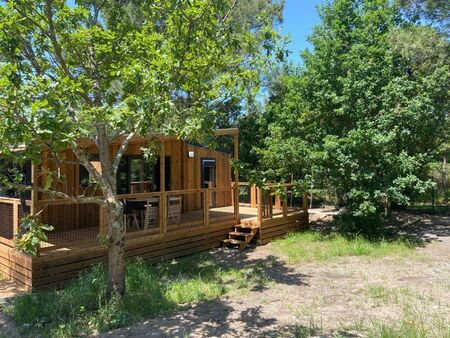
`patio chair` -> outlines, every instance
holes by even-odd
[[[127,203],[126,199],[123,203],[124,206],[123,211],[123,222],[127,230],[129,227],[136,226],[137,229],[139,229],[139,223],[137,215],[137,213],[131,209]]]
[[[159,209],[158,203],[158,199],[149,199],[147,201],[145,213],[144,224],[143,229],[147,229],[153,225],[155,225],[158,223]]]
[[[182,197],[180,196],[178,197],[169,197],[168,204],[168,224],[180,223],[181,217],[182,201]]]

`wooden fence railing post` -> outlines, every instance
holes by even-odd
[[[103,205],[99,205],[99,234],[103,235],[106,233],[105,228],[105,210]]]
[[[308,197],[306,192],[304,193],[303,194],[303,211],[307,212],[308,210]]]
[[[257,191],[257,198],[258,202],[257,207],[257,218],[258,222],[261,222],[263,217],[263,203],[261,187],[260,189],[258,186]]]
[[[285,198],[282,202],[283,218],[286,218],[288,214],[288,209],[287,192],[287,187],[286,190]]]
[[[255,208],[257,205],[257,198],[256,185],[251,185],[250,188],[250,202],[251,208]]]
[[[277,193],[275,196],[275,203],[274,208],[277,209],[281,209],[282,207],[281,199],[279,195]]]
[[[205,189],[203,193],[203,214],[204,218],[203,220],[203,224],[205,227],[209,225],[209,211],[210,197],[210,193],[209,189]]]
[[[14,201],[13,204],[13,238],[16,238],[19,228],[19,201]]]
[[[267,214],[268,218],[272,218],[273,216],[273,210],[274,204],[273,206],[272,192],[273,191],[269,190],[265,192],[267,193],[266,194],[265,199],[267,206]]]
[[[167,214],[168,210],[167,205],[167,193],[163,192],[162,192],[160,196],[159,205],[159,212],[160,230],[160,234],[164,234],[167,233]]]

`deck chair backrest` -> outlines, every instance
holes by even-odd
[[[155,202],[155,199],[150,199],[152,200],[147,200],[145,213],[144,228],[145,229],[149,227],[158,223],[158,219],[159,209]]]
[[[169,197],[168,204],[168,223],[171,224],[175,223],[179,223],[181,218],[182,200],[182,196],[177,196],[179,197]]]

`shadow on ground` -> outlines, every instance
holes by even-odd
[[[382,240],[397,240],[402,239],[407,241],[412,245],[419,247],[423,247],[433,242],[440,241],[441,237],[450,237],[450,215],[413,214],[408,212],[395,212],[390,223],[375,230],[368,236],[364,235],[364,232],[353,232],[339,229],[337,225],[329,215],[322,217],[316,215],[317,220],[311,223],[311,229],[327,235],[340,234],[347,237],[358,236],[362,236],[374,242]]]
[[[242,336],[245,331],[245,337],[280,337],[279,323],[276,317],[277,313],[270,315],[262,313],[263,306],[259,304],[245,304],[233,296],[232,302],[226,297],[209,301],[200,302],[192,306],[177,309],[178,314],[170,317],[163,315],[143,322],[135,326],[103,334],[99,337],[184,337],[191,336],[214,337],[233,337]],[[287,265],[276,256],[270,255],[259,258],[253,258],[254,247],[242,252],[232,249],[222,248],[211,252],[216,265],[223,269],[232,269],[247,270],[253,286],[250,291],[262,293],[270,288],[269,282],[279,284],[292,285],[308,287],[309,275],[302,274]],[[231,281],[229,287],[233,287]]]
[[[268,318],[263,316],[262,309],[260,305],[255,306],[236,313],[233,308],[225,302],[220,300],[213,300],[215,301],[202,302],[180,314],[171,318],[158,318],[144,322],[132,328],[123,329],[113,332],[104,334],[99,337],[133,337],[137,338],[150,337],[189,337],[193,336],[210,337],[237,337],[241,336],[250,337],[280,337],[280,330],[275,313],[273,317]],[[283,331],[289,331],[289,328],[283,328]]]
[[[413,216],[409,214],[400,214],[399,217],[403,221],[398,230],[398,234],[417,243],[420,246],[425,246],[430,243],[438,241],[441,241],[440,237],[450,237],[450,216],[439,216],[427,215]]]
[[[273,255],[268,255],[263,258],[251,258],[252,254],[256,247],[252,247],[243,252],[232,249],[220,249],[213,253],[214,259],[222,266],[241,269],[249,269],[252,273],[251,279],[252,278],[256,285],[251,291],[264,291],[267,287],[267,282],[274,282],[278,284],[293,285],[300,285],[309,286],[307,281],[311,276],[300,273],[291,267],[287,266],[285,262],[278,257]]]

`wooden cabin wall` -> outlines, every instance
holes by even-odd
[[[172,139],[164,141],[164,152],[165,156],[170,156],[171,166],[171,190],[179,190],[198,189],[202,188],[201,183],[201,160],[205,158],[216,160],[216,187],[220,188],[227,187],[231,187],[231,170],[230,166],[231,156],[230,154],[189,144],[181,140]],[[81,193],[88,195],[97,195],[101,193],[92,189],[83,191],[79,184],[79,166],[75,164],[59,164],[61,176],[66,178],[60,181],[54,180],[52,187],[70,195],[78,195]],[[50,153],[45,151],[42,165],[39,169],[38,181],[40,186],[45,186],[47,178],[47,171],[57,172],[58,167],[57,163],[53,158]],[[183,195],[183,207],[184,211],[198,210],[202,208],[202,201],[201,194],[195,195]],[[216,207],[228,206],[232,204],[232,197],[230,192],[216,192]],[[127,155],[142,155],[142,148],[146,146],[145,142],[140,140],[130,143],[125,153]],[[75,161],[76,158],[72,151],[68,150],[59,155],[61,160],[70,161]],[[119,148],[119,145],[111,145],[110,156],[114,158]],[[83,148],[87,152],[96,155],[98,152],[95,146]],[[49,198],[40,192],[38,200],[43,200]],[[188,155],[189,150],[194,152],[194,157],[189,159]]]
[[[57,159],[49,151],[45,150],[43,153],[43,159],[42,164],[38,167],[37,182],[38,186],[45,187],[50,178],[52,182],[52,189],[74,196],[79,193],[77,185],[79,170],[78,169],[78,165],[71,163],[68,163],[76,160],[75,156],[71,150],[67,150],[58,155]],[[38,195],[38,200],[45,200],[50,198],[44,194],[40,192]],[[60,173],[59,177],[55,176],[54,173]],[[53,173],[51,179],[49,176],[49,172]]]
[[[184,190],[201,188],[201,159],[216,159],[216,187],[219,188],[231,187],[231,169],[230,167],[231,155],[226,153],[184,143],[184,149],[185,159],[183,173],[184,171]],[[186,198],[183,205],[185,211],[197,210],[202,208],[202,203],[201,196],[199,195]],[[230,206],[232,203],[232,199],[231,192],[216,192],[216,207]],[[194,151],[194,157],[190,159],[187,155],[189,151]]]

